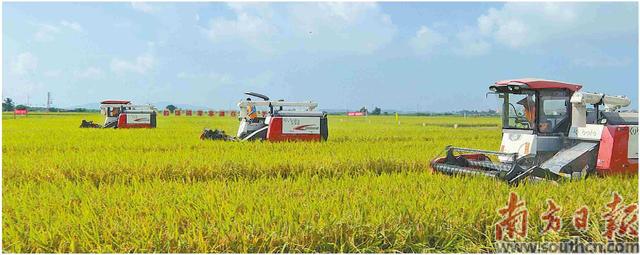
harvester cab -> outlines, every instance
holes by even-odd
[[[244,93],[250,97],[240,101],[237,105],[240,108],[239,117],[240,122],[236,137],[221,136],[215,135],[222,131],[205,129],[200,139],[241,140],[295,141],[324,141],[328,139],[327,116],[325,112],[315,110],[318,104],[312,101],[302,102],[289,102],[282,100],[270,100],[268,96],[253,92]],[[266,116],[258,115],[257,108],[267,109]]]
[[[492,93],[497,94],[502,106],[501,114],[503,135],[499,152],[447,146],[445,157],[434,159],[430,164],[434,171],[452,175],[483,175],[505,180],[510,183],[516,183],[525,179],[582,179],[588,174],[597,173],[604,175],[615,173],[638,173],[637,128],[637,113],[625,112],[618,112],[618,109],[629,105],[631,100],[623,96],[610,96],[598,93],[579,92],[581,85],[555,81],[536,79],[517,79],[500,81],[489,87]]]
[[[100,109],[101,114],[105,116],[104,124],[101,126],[90,121],[83,120],[83,121],[80,127],[85,128],[98,128],[102,127],[107,128],[156,128],[156,111],[152,105],[133,105],[130,101],[124,100],[106,100],[101,102]]]

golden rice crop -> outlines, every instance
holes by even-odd
[[[197,138],[204,127],[218,127],[234,135],[238,120],[228,117],[159,117],[157,129],[116,130],[112,129],[78,129],[79,121],[84,118],[100,122],[100,115],[83,115],[33,116],[15,119],[3,118],[3,250],[11,252],[395,252],[485,252],[494,250],[493,224],[501,217],[495,211],[506,203],[509,191],[515,191],[526,201],[530,214],[528,241],[555,240],[576,235],[584,240],[602,241],[603,222],[600,216],[614,191],[620,193],[627,203],[638,200],[637,177],[592,178],[579,182],[557,184],[545,182],[512,187],[486,178],[455,178],[430,173],[427,164],[450,144],[483,149],[496,149],[500,142],[499,120],[494,118],[428,117],[400,117],[400,125],[393,116],[357,117],[329,116],[329,141],[322,143],[285,143],[201,141]],[[546,208],[546,198],[552,198],[562,207],[563,229],[559,234],[541,235],[542,222],[539,216]],[[571,214],[582,204],[591,209],[590,232],[578,233],[570,227]]]

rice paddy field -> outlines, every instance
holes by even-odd
[[[492,179],[453,177],[430,173],[428,161],[441,154],[447,145],[493,150],[498,149],[501,137],[498,118],[428,117],[400,117],[400,125],[393,116],[358,117],[329,116],[329,140],[324,143],[285,143],[202,141],[198,139],[203,128],[220,128],[234,135],[239,121],[230,117],[158,116],[158,129],[79,129],[80,120],[85,119],[103,123],[99,114],[32,115],[15,119],[7,115],[2,120],[2,248],[5,252],[360,252],[492,252],[496,250],[494,226],[502,217],[496,211],[506,205],[510,191],[516,192],[526,203],[529,214],[527,241],[556,241],[576,236],[585,241],[602,242],[605,228],[602,216],[614,191],[622,196],[625,204],[638,203],[638,176],[602,178],[597,177],[578,182],[563,183],[539,182],[512,187]],[[546,199],[552,199],[561,207],[562,229],[557,233],[541,234],[545,224],[539,216],[547,209]],[[583,233],[573,229],[571,222],[573,211],[584,205],[590,209],[589,230]],[[638,238],[620,237],[624,240]]]

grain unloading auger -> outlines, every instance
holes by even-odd
[[[101,110],[101,114],[105,116],[105,120],[104,125],[100,125],[91,121],[82,120],[80,128],[156,128],[156,113],[153,106],[149,105],[133,105],[130,101],[124,100],[106,100],[101,102],[100,108]]]
[[[289,102],[282,100],[273,101],[266,96],[258,93],[250,92],[246,92],[245,94],[255,98],[263,99],[260,101],[254,101],[249,98],[242,100],[237,104],[240,110],[239,117],[240,123],[236,137],[232,137],[219,130],[205,129],[199,138],[204,139],[234,141],[259,140],[276,141],[324,141],[328,138],[327,115],[325,112],[315,110],[318,104],[310,101],[306,102]],[[268,113],[264,116],[258,116],[257,107],[268,107]]]
[[[502,143],[499,151],[490,151],[448,146],[445,151],[447,156],[431,160],[431,167],[434,171],[450,175],[482,175],[504,180],[511,184],[516,184],[525,179],[539,179],[562,180],[582,179],[590,174],[606,175],[623,173],[638,174],[638,114],[634,112],[620,112],[619,108],[630,105],[630,100],[623,96],[610,96],[599,93],[580,92],[581,85],[538,79],[516,79],[497,82],[488,88],[502,100]]]

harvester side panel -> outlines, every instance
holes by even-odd
[[[299,133],[283,132],[283,118],[290,118],[288,117],[281,117],[277,116],[272,118],[267,132],[267,140],[272,141],[321,141],[320,127],[319,126],[317,132],[301,132]]]
[[[125,113],[121,113],[118,118],[118,122],[117,127],[120,128],[153,128],[156,120],[152,120],[155,116],[155,114],[149,114],[151,113],[143,114],[138,113],[134,114]]]
[[[626,126],[611,125],[613,126],[605,126],[602,133],[596,167],[597,172],[602,175],[607,175],[621,173],[638,173],[638,159],[628,158],[628,150],[629,134],[630,128]]]

